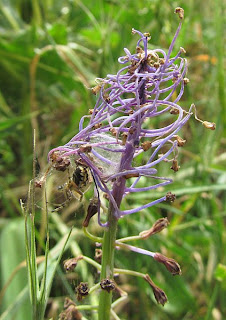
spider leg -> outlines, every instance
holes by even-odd
[[[80,195],[80,197],[79,201],[81,202],[83,198],[83,193],[78,187],[75,183],[74,181],[70,181],[70,185],[69,187],[72,194],[72,190],[73,191]],[[75,197],[76,199],[76,196]]]
[[[70,186],[67,186],[64,191],[66,199],[62,204],[53,210],[51,211],[53,212],[57,212],[62,209],[69,204],[73,197],[73,195],[69,187]]]

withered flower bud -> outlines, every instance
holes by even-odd
[[[152,65],[157,69],[160,67],[160,63],[159,62],[156,62]]]
[[[174,12],[178,14],[179,18],[182,20],[184,17],[184,9],[180,7],[175,8],[175,11]]]
[[[172,166],[169,168],[171,169],[175,172],[177,172],[180,168],[180,166],[178,166],[178,162],[175,158],[172,163]]]
[[[50,160],[52,161],[52,165],[56,170],[61,171],[65,171],[70,164],[70,159],[66,157],[61,156],[59,152],[53,152],[50,156]]]
[[[96,248],[95,250],[95,254],[94,259],[99,263],[101,263],[102,255],[102,249],[100,249]]]
[[[102,280],[101,279],[100,285],[102,289],[102,290],[106,290],[108,293],[113,290],[115,289],[115,284],[113,280],[107,278]]]
[[[177,108],[173,107],[172,107],[170,111],[170,114],[176,115],[179,114],[179,110]]]
[[[79,301],[81,301],[84,297],[88,295],[89,292],[88,283],[84,282],[82,282],[76,287],[77,299]]]
[[[116,136],[117,134],[117,129],[113,128],[110,128],[109,130],[113,136]]]
[[[178,147],[183,147],[186,142],[187,141],[183,139],[179,136],[177,135],[173,136],[175,137],[178,143],[178,145],[177,143]]]
[[[127,179],[135,177],[139,177],[139,173],[130,173],[132,174],[128,174],[123,177],[126,179]]]
[[[91,89],[92,92],[95,96],[98,92],[99,93],[100,90],[102,86],[102,84],[99,84],[97,85]]]
[[[151,142],[150,141],[146,141],[142,143],[141,146],[144,151],[148,151],[151,147]]]
[[[165,61],[165,59],[163,58],[159,58],[159,61],[160,65],[164,65]]]
[[[87,153],[91,152],[92,148],[92,146],[88,144],[84,145],[82,145],[79,147],[79,151],[83,153]]]
[[[179,78],[179,77],[182,75],[178,74],[172,78],[173,83],[176,83]]]
[[[98,129],[102,127],[102,123],[98,123],[94,125],[93,128],[94,129]]]
[[[202,123],[204,127],[211,130],[215,130],[216,128],[216,124],[213,122],[203,121]]]
[[[144,36],[146,37],[150,37],[150,33],[148,32],[144,32]]]
[[[83,258],[83,256],[77,256],[79,257],[72,258],[64,261],[64,268],[66,271],[67,272],[73,271],[77,265],[78,261],[82,260]]]
[[[184,78],[183,81],[186,86],[190,81],[188,78]]]
[[[148,274],[146,274],[144,278],[149,284],[151,287],[153,291],[155,298],[157,302],[157,303],[162,304],[164,306],[167,301],[168,300],[166,295],[164,291],[160,288],[156,286],[154,282],[153,282]]]
[[[123,134],[122,132],[122,144],[125,145],[126,144],[127,136],[128,138],[128,133],[124,132]]]
[[[65,298],[64,307],[65,310],[59,314],[59,320],[82,320],[82,316],[80,312],[77,309],[76,305],[71,299],[67,298]]]
[[[180,52],[184,54],[186,53],[186,50],[182,47],[180,47]]]
[[[166,201],[173,202],[176,200],[176,195],[171,193],[172,192],[167,192],[166,197]]]
[[[68,308],[70,305],[75,305],[75,302],[70,299],[71,298],[66,297],[64,303],[64,309]]]
[[[174,259],[170,258],[169,258],[165,256],[160,253],[155,253],[154,258],[157,261],[164,264],[168,271],[173,275],[181,275],[181,270],[179,265]]]
[[[88,227],[89,222],[92,217],[98,212],[99,205],[99,201],[97,197],[95,197],[90,200],[90,203],[88,207],[87,214],[83,222],[83,227]]]
[[[136,48],[136,52],[139,53],[143,53],[144,52],[142,48],[138,46]]]
[[[151,236],[162,231],[164,229],[169,225],[169,222],[167,218],[159,218],[150,229],[145,231],[143,231],[138,235],[140,236],[144,239],[146,239]]]
[[[109,103],[110,102],[110,98],[108,93],[104,93],[103,97],[106,102]]]

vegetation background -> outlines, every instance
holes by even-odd
[[[119,224],[119,236],[135,235],[147,228],[158,218],[167,216],[170,221],[168,230],[139,245],[147,249],[161,252],[176,259],[182,267],[182,277],[173,277],[148,257],[129,252],[116,254],[116,266],[151,274],[154,281],[165,290],[170,301],[164,307],[157,305],[148,284],[137,278],[125,277],[118,279],[119,283],[129,294],[129,299],[119,312],[120,318],[133,320],[148,319],[156,320],[185,319],[223,320],[226,315],[225,297],[226,293],[226,275],[225,258],[226,236],[224,228],[226,213],[225,203],[226,175],[225,129],[226,125],[225,97],[224,92],[223,1],[197,0],[184,1],[150,0],[131,1],[127,0],[44,0],[2,0],[0,4],[0,208],[0,285],[2,289],[0,296],[2,319],[31,319],[31,311],[27,294],[18,304],[19,293],[27,284],[27,272],[25,268],[24,220],[20,209],[19,198],[25,199],[32,172],[33,129],[36,131],[37,156],[42,173],[46,168],[48,150],[65,142],[77,132],[79,119],[95,104],[95,98],[87,88],[94,86],[96,77],[104,77],[109,73],[116,73],[119,68],[117,58],[123,54],[123,48],[135,49],[137,37],[130,34],[132,28],[151,33],[151,48],[160,47],[167,50],[178,24],[178,18],[173,14],[175,7],[180,6],[185,9],[185,20],[175,47],[175,53],[181,45],[186,49],[189,66],[188,76],[190,81],[180,104],[188,107],[194,102],[197,108],[199,118],[217,123],[216,131],[208,131],[192,118],[183,130],[182,135],[188,142],[179,155],[181,170],[174,175],[166,164],[160,166],[161,175],[173,176],[174,184],[167,188],[178,196],[174,205],[161,204],[124,219]],[[56,246],[70,225],[75,224],[77,233],[72,243],[88,256],[93,257],[95,247],[82,235],[80,228],[90,190],[81,204],[74,201],[60,212],[50,214],[50,246]],[[75,285],[81,281],[98,280],[93,268],[83,265],[76,273],[65,275],[61,264],[58,269],[50,295],[46,316],[56,319],[62,308],[64,297],[69,296],[75,298],[73,292]],[[37,253],[42,256],[45,238],[45,224],[41,209],[37,207],[36,218]],[[143,203],[148,194],[140,194],[128,200],[127,207]],[[64,259],[73,255],[70,247],[64,254]],[[90,230],[102,232],[93,222]],[[96,319],[96,315],[84,313],[87,319]],[[48,194],[54,186],[49,186]],[[11,276],[12,282],[6,285]]]

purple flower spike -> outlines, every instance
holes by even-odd
[[[90,169],[95,183],[95,192],[100,202],[99,191],[103,192],[110,203],[111,212],[118,218],[134,213],[166,200],[166,196],[147,203],[139,207],[124,211],[120,210],[121,201],[129,194],[144,191],[148,192],[171,183],[173,181],[165,177],[157,176],[157,170],[155,166],[162,161],[173,162],[172,169],[178,170],[177,159],[178,147],[182,147],[181,139],[177,134],[192,115],[191,111],[192,105],[188,112],[184,111],[178,104],[184,92],[184,86],[188,81],[186,77],[187,67],[186,59],[180,57],[185,52],[182,47],[174,57],[171,57],[174,45],[181,28],[181,21],[167,53],[160,49],[148,50],[148,43],[150,35],[133,29],[132,33],[139,36],[135,53],[131,53],[128,49],[124,49],[126,55],[118,58],[119,63],[123,65],[116,75],[108,74],[105,79],[98,79],[98,85],[91,90],[98,98],[94,109],[90,109],[90,114],[82,117],[79,124],[79,132],[67,143],[54,149],[49,152],[49,160],[57,170],[57,166],[54,162],[56,158],[61,159],[63,164],[68,160],[72,165],[78,161]],[[166,116],[172,121],[164,127],[153,128],[153,119],[162,115]],[[100,225],[107,226],[101,223],[99,208],[98,210],[98,220]],[[145,152],[145,157],[141,158]],[[143,182],[145,177],[145,187]]]

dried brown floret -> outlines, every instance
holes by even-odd
[[[64,269],[68,272],[73,271],[77,265],[78,261],[82,260],[83,258],[83,256],[77,256],[79,257],[72,258],[64,261]]]
[[[176,7],[178,8],[175,8],[175,14],[176,12],[181,20],[184,18],[184,9],[180,7]]]
[[[164,229],[169,225],[169,222],[167,218],[159,218],[149,230],[142,231],[139,235],[144,239],[146,239],[155,234],[160,232]]]
[[[178,162],[175,158],[172,162],[172,166],[169,168],[171,169],[175,172],[177,172],[180,168],[179,164],[178,166]]]
[[[165,256],[160,253],[155,253],[154,258],[157,261],[164,264],[168,271],[173,275],[181,275],[181,270],[179,265],[174,259],[170,258],[169,258]]]
[[[101,263],[102,255],[102,249],[100,249],[96,248],[95,251],[95,255],[94,259],[99,263]]]
[[[176,197],[176,195],[171,193],[172,192],[167,192],[166,197],[166,201],[173,202],[175,201]]]
[[[113,280],[107,278],[102,280],[101,279],[100,285],[102,289],[102,290],[106,290],[108,293],[113,290],[115,289],[115,284]]]
[[[84,145],[82,145],[79,147],[79,151],[84,153],[88,153],[91,152],[92,148],[92,146],[88,144]]]
[[[98,212],[99,205],[99,201],[97,197],[95,197],[90,200],[90,203],[87,210],[87,214],[83,222],[83,227],[88,227],[90,219]]]
[[[174,107],[173,106],[170,110],[170,114],[176,115],[179,114],[179,109],[178,109]]]
[[[144,151],[148,151],[151,147],[151,142],[150,141],[146,141],[142,143],[141,146]]]
[[[81,282],[76,288],[77,300],[80,301],[89,294],[89,290],[88,283],[84,282]]]
[[[173,137],[176,138],[178,147],[183,147],[186,142],[186,140],[182,139],[180,136],[176,135]]]
[[[203,121],[202,123],[204,127],[211,130],[215,130],[216,128],[216,124],[213,122]]]
[[[155,298],[157,302],[158,303],[163,305],[164,306],[167,301],[168,300],[166,295],[164,291],[162,289],[155,285],[155,284],[152,280],[148,274],[146,274],[144,278],[149,284],[151,287],[153,291]]]

